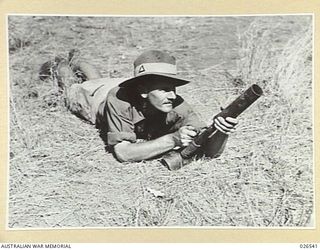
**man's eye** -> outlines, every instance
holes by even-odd
[[[167,88],[163,89],[163,91],[168,92],[174,91],[175,93],[175,89],[173,88]]]
[[[167,92],[167,90],[165,89],[160,89],[160,91],[164,93],[165,92]]]

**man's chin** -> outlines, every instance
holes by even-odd
[[[173,107],[171,104],[166,104],[162,106],[160,110],[161,111],[165,113],[168,113],[172,111]]]

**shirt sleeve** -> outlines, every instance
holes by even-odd
[[[134,132],[134,126],[132,118],[132,112],[130,112],[131,108],[130,104],[117,98],[115,94],[115,91],[111,90],[107,97],[105,110],[107,122],[108,129],[107,136],[107,145],[113,146],[123,141],[136,142],[136,135]]]

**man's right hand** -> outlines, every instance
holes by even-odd
[[[176,146],[184,147],[189,145],[195,136],[198,134],[197,129],[190,125],[185,125],[187,126],[183,126],[177,131],[172,134],[172,137]]]

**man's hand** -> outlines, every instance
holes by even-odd
[[[228,117],[224,118],[220,116],[214,120],[214,125],[216,129],[223,133],[228,135],[234,132],[235,131],[235,127],[238,123],[238,121],[236,118]]]
[[[198,134],[197,129],[190,125],[185,125],[187,126],[182,126],[179,130],[172,134],[172,137],[176,146],[184,146],[182,147],[188,146],[195,136]]]

